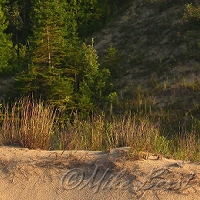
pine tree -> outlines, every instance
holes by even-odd
[[[11,64],[10,62],[13,55],[13,45],[11,39],[11,35],[6,34],[5,31],[8,26],[8,23],[3,9],[5,6],[6,1],[1,1],[0,6],[0,73],[3,75],[8,75],[12,68]]]
[[[82,49],[84,56],[83,55],[84,62],[80,86],[78,104],[80,109],[85,110],[92,110],[102,108],[104,103],[108,102],[110,93],[113,91],[113,86],[110,79],[110,73],[108,69],[100,69],[100,65],[98,62],[98,57],[95,50],[92,45],[88,45],[84,44],[83,45]]]
[[[16,81],[24,85],[19,89],[25,94],[34,94],[35,97],[42,97],[43,99],[60,106],[68,102],[73,91],[73,79],[69,76],[65,76],[71,72],[66,67],[66,54],[71,52],[73,49],[72,43],[76,41],[76,36],[75,31],[76,25],[74,21],[69,17],[73,17],[67,12],[67,2],[62,0],[58,1],[46,1],[37,1],[33,4],[33,8],[31,18],[33,26],[32,29],[33,33],[33,37],[31,37],[31,63],[29,67],[27,72],[22,72]]]
[[[73,10],[73,12],[77,14],[75,16],[77,21],[78,27],[78,33],[80,37],[84,37],[89,35],[101,28],[108,20],[108,19],[110,12],[110,8],[107,0],[101,1],[103,0],[83,0],[85,1],[70,0],[70,6]]]
[[[12,36],[13,44],[19,46],[20,44],[25,45],[27,42],[28,36],[32,35],[31,34],[31,26],[30,17],[29,17],[32,6],[32,1],[20,0],[9,0],[6,5],[7,9],[7,10],[6,14],[9,21],[9,24],[7,32],[12,33]]]
[[[34,1],[31,18],[33,26],[32,29],[33,33],[33,37],[30,38],[31,54],[31,61],[29,64],[27,71],[23,71],[16,79],[16,86],[19,90],[20,94],[31,95],[33,94],[35,98],[40,98],[64,109],[78,109],[86,111],[93,110],[103,102],[109,94],[108,86],[109,72],[108,70],[100,70],[99,67],[98,58],[92,45],[81,44],[80,40],[77,36],[76,29],[76,23],[73,8],[63,0],[56,1],[58,0],[46,1],[43,0],[39,1]]]

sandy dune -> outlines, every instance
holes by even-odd
[[[59,199],[82,200],[94,199],[98,200],[103,199],[115,200],[120,199],[174,199],[179,200],[188,199],[195,200],[200,198],[200,165],[197,163],[184,162],[165,158],[157,159],[158,157],[150,155],[147,160],[143,159],[135,161],[129,159],[125,148],[114,149],[109,152],[65,151],[49,151],[31,150],[15,147],[10,147],[2,146],[0,149],[0,164],[1,168],[0,175],[0,199],[5,200],[33,200],[55,200]]]

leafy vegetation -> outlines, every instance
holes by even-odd
[[[1,144],[8,144],[20,143],[22,147],[49,149],[74,149],[103,150],[116,147],[131,146],[134,154],[145,151],[172,156],[176,158],[195,160],[200,160],[199,137],[199,116],[200,106],[199,102],[200,88],[199,80],[200,42],[199,34],[200,16],[200,6],[197,0],[179,0],[139,0],[135,1],[131,0],[122,1],[114,0],[70,0],[34,1],[28,2],[24,0],[3,0],[0,4],[0,69],[1,83],[4,84],[6,78],[14,78],[14,83],[7,88],[0,88],[2,92],[1,113]],[[104,37],[108,36],[108,42],[100,42],[103,31]]]
[[[5,33],[6,28],[7,30],[8,23],[6,19],[6,17],[4,11],[4,7],[6,2],[4,1],[2,1],[0,5],[0,41],[0,73],[6,73],[7,75],[12,71],[12,67],[11,60],[14,53],[14,51],[12,47],[13,46],[12,41],[10,35]]]

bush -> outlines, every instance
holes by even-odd
[[[185,7],[184,15],[183,18],[188,21],[199,22],[200,22],[200,6],[194,7],[196,6],[192,6],[194,5],[190,3],[191,4],[187,4]]]

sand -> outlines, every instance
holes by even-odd
[[[187,199],[193,200],[200,199],[200,164],[164,158],[160,158],[155,155],[150,155],[144,159],[135,160],[130,158],[127,153],[127,148],[122,148],[114,149],[108,152],[78,151],[54,151],[32,150],[18,147],[0,146],[0,164],[1,168],[0,173],[0,199],[5,200],[21,200],[25,199],[32,200],[59,200],[63,199],[78,200],[95,200],[106,199],[110,200],[133,199],[162,199],[179,200]]]

